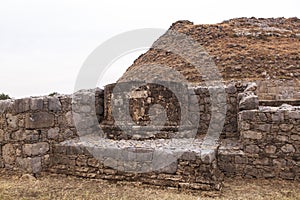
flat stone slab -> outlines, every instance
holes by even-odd
[[[88,136],[83,136],[78,139],[68,140],[60,143],[59,146],[70,146],[87,149],[91,154],[99,159],[102,159],[106,157],[114,157],[118,159],[122,159],[122,154],[119,153],[123,151],[133,152],[137,154],[143,154],[150,153],[154,155],[157,153],[162,154],[171,155],[178,158],[184,153],[188,152],[194,155],[202,158],[202,161],[211,162],[215,159],[216,149],[217,151],[218,144],[207,145],[203,145],[203,139],[167,139],[145,140],[116,140],[101,138],[99,136],[91,135],[86,135]],[[121,151],[116,153],[117,152],[113,150]]]
[[[172,187],[186,187],[191,189],[212,190],[220,190],[222,186],[223,175],[218,168],[216,162],[216,155],[218,144],[203,146],[208,143],[201,139],[168,139],[146,140],[115,140],[107,139],[94,135],[89,135],[79,138],[65,141],[58,144],[53,147],[53,153],[51,156],[51,166],[49,170],[53,172],[80,176],[85,177],[91,177],[112,180],[119,180],[136,181],[151,184]]]

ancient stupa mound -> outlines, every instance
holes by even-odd
[[[175,53],[157,48],[157,46],[162,46],[167,47],[181,44],[185,38],[177,37],[175,42],[167,35],[169,31],[173,31],[185,35],[193,40],[204,48],[217,68],[224,81],[235,80],[280,79],[292,79],[296,80],[300,78],[300,19],[296,18],[270,18],[266,19],[248,18],[237,18],[217,24],[194,25],[191,21],[179,21],[173,24],[165,35],[161,36],[146,53],[141,55],[128,69],[123,76],[119,80],[119,82],[126,81],[132,77],[143,72],[142,76],[146,79],[154,74],[161,74],[160,79],[164,77],[164,73],[159,71],[161,67],[154,67],[153,72],[149,72],[149,68],[143,70],[144,65],[150,65],[167,66],[179,72],[190,82],[196,84],[203,82],[203,74],[199,73],[192,64],[182,57]],[[191,58],[200,52],[196,52],[189,51]],[[136,73],[131,72],[138,71]]]

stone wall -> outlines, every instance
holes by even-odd
[[[300,106],[283,105],[274,107],[266,106],[259,106],[256,84],[228,83],[225,87],[201,86],[190,88],[177,83],[165,83],[159,84],[146,84],[129,92],[124,92],[128,86],[121,84],[116,92],[112,95],[115,85],[108,85],[104,91],[99,89],[78,91],[71,96],[65,95],[49,96],[0,101],[0,167],[5,167],[11,169],[19,169],[35,174],[43,171],[95,178],[100,178],[117,181],[126,180],[158,185],[208,190],[221,188],[223,176],[240,176],[250,178],[278,178],[300,180]],[[171,164],[160,170],[155,170],[145,173],[139,173],[124,169],[129,166],[140,168],[156,162],[153,158],[156,150],[167,158],[182,153]],[[227,106],[224,126],[219,143],[210,145],[204,138],[209,126],[218,127],[221,112],[212,113]],[[120,160],[111,159],[109,155],[123,154],[129,149],[133,151],[149,153],[137,160],[137,156],[130,153],[122,158],[131,157],[133,162],[129,161],[121,164]],[[148,126],[144,139],[134,134],[124,135],[124,126],[128,128],[129,132],[139,132]],[[195,118],[200,120],[196,138],[189,135],[195,127]],[[183,139],[193,139],[193,145],[186,147],[180,143]],[[174,147],[163,149],[170,141],[181,141]],[[113,105],[116,110],[118,119],[122,123],[116,124],[112,112]],[[95,158],[90,149],[104,155],[101,159]],[[82,141],[82,137],[87,138],[94,136],[98,137],[88,141]],[[184,128],[182,137],[178,137],[180,127]],[[123,106],[128,106],[129,110],[123,113]],[[222,101],[222,91],[225,92],[225,101]],[[276,105],[283,101],[274,101],[271,105]],[[217,106],[213,108],[212,103],[217,101]],[[117,164],[118,168],[110,167]],[[129,117],[132,123],[127,123]],[[101,128],[104,134],[99,134]]]
[[[258,87],[257,92],[259,96],[260,100],[283,100],[300,99],[300,81],[296,79],[292,79],[294,80],[256,80],[255,82],[257,83]]]
[[[293,179],[300,180],[300,107],[285,105],[278,107],[261,107],[257,110],[247,110],[239,112],[239,123],[240,139],[236,145],[223,145],[219,153],[219,166],[226,175],[231,176],[237,176],[263,178],[274,178]]]
[[[112,107],[119,111],[117,113],[118,121],[127,125],[127,129],[132,130],[132,127],[149,126],[151,122],[149,111],[154,104],[160,104],[162,109],[166,111],[165,118],[167,118],[166,123],[159,125],[163,127],[159,133],[150,138],[169,138],[175,135],[179,126],[184,129],[193,129],[198,126],[197,136],[206,134],[210,125],[212,114],[212,103],[213,99],[217,99],[221,92],[217,90],[223,91],[225,96],[225,101],[216,104],[213,110],[219,110],[220,107],[225,108],[222,114],[226,114],[225,119],[225,123],[222,132],[222,137],[238,137],[237,124],[238,94],[246,88],[247,84],[235,83],[230,83],[222,87],[201,86],[192,88],[187,88],[187,86],[171,82],[161,82],[161,84],[151,84],[139,83],[144,85],[136,89],[128,96],[128,91],[121,90],[125,88],[131,88],[131,83],[118,83],[116,90],[115,87],[116,84],[112,84],[105,87],[105,106],[103,126],[108,138],[115,139],[131,139],[133,134],[127,135],[120,129],[115,126],[115,120],[113,114]],[[161,114],[156,111],[154,119]],[[128,105],[124,102],[124,98],[129,101]],[[173,88],[173,90],[167,89],[168,88]],[[127,111],[129,106],[128,113],[123,111]],[[215,96],[211,96],[212,92]],[[127,116],[130,116],[129,121]],[[147,139],[151,137],[145,137]]]
[[[124,142],[115,144],[110,140],[104,140],[102,145],[95,145],[95,141],[92,139],[83,141],[73,140],[55,145],[51,162],[50,172],[72,175],[88,178],[98,178],[116,181],[130,181],[161,186],[181,188],[207,190],[220,190],[222,187],[223,176],[217,166],[215,154],[216,149],[207,154],[202,153],[197,146],[187,149],[168,149],[164,150],[157,146],[156,148],[143,147],[140,143],[135,144],[132,140],[125,144]],[[179,154],[178,158],[173,160],[171,163],[161,168],[156,168],[155,165],[160,165],[165,163],[177,154]],[[101,152],[101,158],[96,158],[91,153],[91,147],[93,151]],[[167,141],[160,139],[159,144],[164,146]],[[150,143],[153,145],[152,141],[147,141]],[[132,144],[128,147],[129,142]]]
[[[49,164],[49,157],[52,151],[53,145],[66,140],[78,137],[76,129],[73,122],[72,105],[72,97],[67,95],[58,95],[52,97],[48,96],[0,101],[0,150],[1,154],[0,159],[0,166],[8,168],[19,168],[32,173],[37,173],[48,168]],[[97,99],[103,99],[103,92],[98,92],[96,98]],[[103,111],[103,105],[98,104],[96,109]],[[102,113],[98,113],[98,119],[101,119],[103,115]]]

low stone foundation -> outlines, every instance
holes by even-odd
[[[112,85],[105,91],[99,89],[79,91],[71,96],[63,95],[0,101],[0,167],[12,169],[20,169],[30,173],[37,174],[44,172],[59,173],[84,177],[98,178],[116,181],[125,180],[157,185],[206,190],[221,189],[223,176],[232,177],[238,176],[246,178],[278,178],[294,180],[300,180],[300,109],[299,100],[287,100],[284,104],[293,101],[293,105],[279,105],[278,101],[274,102],[259,101],[256,93],[257,85],[253,84],[230,83],[224,87],[227,110],[223,129],[218,142],[205,137],[212,114],[209,89],[219,90],[216,88],[207,88],[203,86],[195,88],[187,88],[193,94],[192,98],[187,98],[188,106],[188,112],[185,116],[189,117],[198,112],[192,112],[199,108],[200,123],[178,124],[178,113],[172,116],[173,110],[180,110],[170,105],[177,100],[168,91],[160,93],[159,86],[153,86],[138,89],[138,93],[131,94],[131,102],[136,102],[130,107],[133,123],[120,128],[115,122],[111,114],[109,105],[113,102],[119,104],[123,102],[118,97],[116,102],[111,95]],[[146,105],[147,99],[154,103],[161,103],[162,107],[170,107],[167,111],[168,121],[164,124],[154,124],[147,126],[151,105]],[[151,93],[150,87],[156,92]],[[219,123],[213,123],[217,128]],[[124,134],[124,127],[128,128]],[[222,103],[216,107],[224,106]]]
[[[154,141],[134,141],[130,140],[124,141],[105,140],[96,142],[92,137],[83,141],[75,140],[68,141],[55,145],[51,159],[51,164],[49,168],[50,172],[67,174],[91,178],[98,178],[119,181],[125,180],[163,186],[168,186],[180,188],[208,190],[219,190],[222,186],[223,175],[217,166],[216,157],[216,150],[212,150],[204,153],[200,151],[201,141],[199,140],[192,141],[194,146],[191,146],[190,149],[174,149],[166,147],[171,141],[164,140]],[[162,168],[158,168],[165,163],[172,162]],[[183,140],[176,142],[184,144]]]

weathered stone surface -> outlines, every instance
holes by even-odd
[[[257,159],[252,163],[255,165],[269,165],[269,159],[267,158],[263,158],[261,159]]]
[[[78,119],[79,121],[79,114],[75,113],[72,113],[72,111],[68,111],[70,112],[67,112],[65,116],[67,121],[67,125],[70,126],[74,126],[73,114],[74,116],[75,114],[75,119]]]
[[[8,125],[10,128],[14,129],[18,128],[18,117],[11,114],[6,114],[6,117]]]
[[[275,153],[277,148],[275,147],[277,146],[271,145],[265,147],[265,152],[268,154],[274,154]]]
[[[4,113],[0,115],[0,142],[2,142],[2,149],[0,149],[0,168],[4,164],[11,167],[19,167],[32,173],[36,173],[43,169],[61,173],[70,173],[78,176],[104,178],[114,180],[138,180],[143,182],[147,177],[151,182],[169,186],[177,185],[179,180],[188,185],[194,181],[209,187],[211,183],[216,185],[223,173],[229,176],[257,177],[262,178],[295,177],[299,171],[300,154],[299,150],[300,128],[298,117],[300,109],[296,106],[265,107],[261,105],[258,109],[238,111],[237,92],[243,92],[243,88],[232,84],[231,88],[225,88],[227,96],[227,113],[218,111],[223,104],[211,107],[211,98],[206,87],[197,88],[197,93],[194,97],[192,106],[188,106],[188,112],[199,115],[195,110],[199,109],[201,121],[199,131],[206,132],[209,124],[212,131],[222,125],[219,121],[221,115],[226,114],[224,131],[221,136],[221,142],[232,143],[231,139],[238,144],[230,145],[225,154],[220,151],[205,156],[201,153],[201,143],[193,143],[193,152],[179,144],[174,148],[162,150],[169,141],[170,136],[174,137],[184,135],[189,135],[190,127],[181,133],[177,133],[177,126],[164,128],[159,134],[169,135],[157,141],[153,132],[155,127],[147,131],[155,146],[148,145],[146,149],[152,149],[149,153],[138,154],[130,153],[124,154],[124,147],[142,150],[141,146],[145,145],[148,141],[140,137],[132,141],[133,137],[118,137],[123,133],[111,124],[107,124],[114,140],[106,139],[100,146],[94,145],[99,141],[94,139],[88,149],[80,148],[88,143],[81,141],[81,146],[68,146],[70,139],[77,137],[79,127],[88,134],[98,134],[99,124],[103,118],[102,112],[96,111],[97,118],[88,116],[91,112],[93,106],[88,105],[96,94],[89,92],[85,95],[78,97],[84,100],[83,105],[77,108],[80,113],[73,113],[77,123],[76,129],[74,126],[71,108],[71,100],[63,97],[52,97],[34,98],[29,101],[30,109],[26,110],[27,100],[24,105],[19,104],[19,113],[14,112],[12,108],[5,109]],[[167,112],[166,119],[179,120],[173,113],[179,110],[179,106],[175,106],[172,95],[156,88],[157,97],[148,91],[144,100],[134,102],[136,118],[145,122],[159,112],[150,113],[152,104],[159,102],[166,105],[162,106]],[[153,149],[159,149],[165,154],[164,158],[153,164]],[[157,164],[165,164],[170,157],[174,162],[155,172]],[[94,150],[102,156],[100,160],[94,159],[88,150]],[[151,170],[149,174],[144,175],[134,174],[139,170]],[[61,141],[65,141],[64,146],[59,149],[52,147]],[[135,93],[135,97],[140,97],[145,90]],[[126,157],[128,162],[124,164],[120,159]],[[174,154],[184,151],[177,159]],[[97,96],[100,100],[102,107],[104,102],[102,97]],[[107,115],[109,108],[104,108]],[[142,127],[129,125],[126,127]],[[289,171],[282,175],[281,171]],[[149,104],[147,109],[144,104]],[[213,118],[213,123],[208,123]],[[220,98],[216,94],[214,98]],[[106,101],[106,107],[110,104]],[[183,111],[186,107],[180,107]],[[102,151],[96,151],[100,147]],[[127,170],[133,173],[123,172]],[[172,107],[171,111],[166,109]],[[108,168],[112,166],[117,169]],[[249,93],[254,91],[249,89]],[[164,94],[169,98],[164,98]]]
[[[262,139],[263,135],[261,132],[248,130],[249,131],[245,131],[241,132],[241,134],[243,137],[244,138],[256,140],[258,140]]]
[[[41,157],[34,157],[22,158],[18,157],[16,161],[19,167],[24,170],[28,172],[29,173],[37,173],[41,172],[42,168]]]
[[[293,111],[289,112],[289,115],[288,115],[290,119],[300,119],[300,112],[298,111]]]
[[[9,164],[13,164],[16,159],[16,147],[15,149],[14,145],[10,144],[7,144],[3,146],[2,149],[2,155],[5,163]]]
[[[284,120],[284,113],[282,112],[278,112],[271,115],[271,117],[272,121],[277,122],[283,122]]]
[[[248,158],[245,156],[235,156],[235,163],[240,164],[247,164],[248,162]]]
[[[59,133],[60,129],[57,127],[53,128],[52,128],[48,130],[48,134],[47,135],[49,139],[57,139],[59,137]]]
[[[19,130],[17,131],[12,133],[11,135],[11,139],[18,141],[22,141],[26,139],[26,134],[24,130]]]
[[[243,130],[249,130],[250,128],[250,124],[246,122],[242,122],[241,124],[240,122],[240,129]]]
[[[248,83],[246,88],[244,92],[255,92],[257,89],[257,84],[254,82],[250,82],[252,83]]]
[[[14,102],[14,109],[15,113],[22,113],[30,110],[30,98],[26,98],[22,99],[16,99]]]
[[[259,153],[260,149],[257,145],[248,145],[247,147],[246,145],[245,152],[253,154],[255,154]]]
[[[255,115],[255,112],[251,111],[242,111],[240,112],[239,113],[239,117],[241,121],[246,120],[253,120]]]
[[[300,141],[300,135],[291,135],[291,139],[296,141]]]
[[[57,112],[61,110],[61,105],[60,101],[58,97],[50,97],[52,98],[48,98],[48,107],[50,111]]]
[[[262,122],[266,122],[268,119],[265,113],[259,113],[259,118]]]
[[[225,89],[227,93],[231,94],[235,94],[237,92],[237,88],[236,88],[235,84],[231,83],[225,88],[227,89]]]
[[[36,113],[26,114],[25,123],[25,128],[30,129],[34,129],[50,127],[54,126],[54,115],[46,112],[38,112]]]
[[[277,134],[276,139],[282,142],[287,142],[288,140],[288,136],[284,135],[278,135]]]
[[[272,125],[270,124],[260,124],[256,126],[253,127],[256,129],[260,131],[267,132],[269,132],[271,129]]]
[[[293,124],[280,124],[280,126],[279,126],[281,130],[285,132],[289,131],[293,128]]]
[[[43,98],[32,98],[30,102],[30,106],[31,110],[42,110],[43,108],[44,103]]]
[[[33,156],[42,155],[48,152],[49,150],[49,144],[46,142],[38,142],[40,143],[29,144],[25,144],[23,147],[23,151],[25,155],[29,156]]]
[[[288,153],[294,153],[295,151],[295,150],[294,146],[290,144],[285,144],[287,145],[282,146],[281,150],[283,151],[281,152]]]
[[[258,109],[259,105],[258,96],[257,96],[253,93],[251,92],[247,92],[249,93],[241,93],[242,97],[238,97],[242,99],[240,100],[239,105],[239,109],[242,110],[249,110]]]
[[[4,113],[5,112],[13,107],[13,101],[9,99],[7,100],[1,100],[0,103],[0,114]]]
[[[1,128],[0,131],[0,143],[4,141],[5,139],[5,134],[3,130]]]

